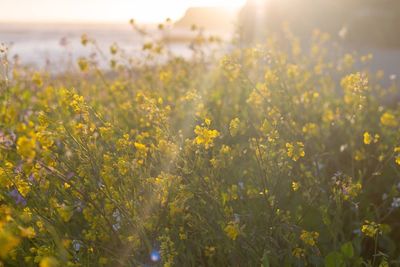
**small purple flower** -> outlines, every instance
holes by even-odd
[[[32,183],[36,182],[35,181],[33,173],[31,173],[28,178],[28,181]]]
[[[15,167],[14,172],[17,173],[21,173],[22,171],[22,164],[20,163]]]
[[[23,206],[26,206],[26,202],[25,198],[21,195],[17,189],[13,189],[9,194],[15,201],[17,205],[20,204]]]
[[[74,249],[74,250],[78,252],[81,248],[83,245],[81,241],[79,240],[74,240],[72,241],[72,245]]]

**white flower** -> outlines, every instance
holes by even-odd
[[[393,208],[399,208],[400,206],[400,197],[396,197],[398,198],[393,198],[393,200],[391,206]]]

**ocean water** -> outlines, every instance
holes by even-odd
[[[80,57],[88,57],[96,53],[99,64],[105,66],[111,57],[109,49],[112,44],[117,43],[119,48],[124,51],[126,55],[133,56],[141,56],[143,43],[162,37],[162,34],[151,25],[145,27],[149,32],[148,36],[143,36],[132,29],[129,24],[34,24],[8,24],[4,23],[0,25],[0,43],[5,44],[8,48],[8,55],[10,59],[17,58],[20,64],[42,68],[51,68],[52,71],[61,71],[73,64]],[[168,44],[168,48],[175,54],[183,56],[190,56],[191,52],[188,43],[178,42]],[[101,53],[91,45],[85,46],[81,45],[81,37],[84,33],[90,38],[96,40],[97,47],[103,52]],[[178,30],[169,30],[167,34],[184,35],[191,33],[187,30]]]
[[[128,57],[143,57],[142,46],[144,42],[163,37],[157,27],[150,25],[144,25],[149,34],[145,36],[141,35],[134,31],[129,23],[123,24],[44,24],[0,23],[0,43],[6,44],[9,48],[8,56],[11,60],[17,57],[20,64],[46,69],[52,72],[60,72],[66,69],[77,68],[76,60],[80,57],[89,57],[95,53],[97,54],[96,59],[101,67],[108,68],[110,56],[109,47],[116,42]],[[357,55],[373,54],[375,59],[369,64],[372,71],[384,70],[387,79],[396,80],[400,79],[400,49],[389,49],[373,47],[354,47],[343,44],[343,53],[347,52],[358,51]],[[168,49],[178,56],[190,57],[192,52],[187,42],[174,41],[168,44]],[[181,41],[193,35],[188,29],[178,29],[174,28],[162,33]],[[91,46],[82,46],[81,41],[82,34],[88,35],[90,39],[95,39],[98,47],[104,53],[100,53]],[[209,33],[218,35],[227,41],[231,38],[231,34]],[[228,46],[224,47],[228,50]]]

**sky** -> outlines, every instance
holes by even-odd
[[[215,6],[238,7],[244,4],[246,0],[0,0],[0,21],[5,22],[103,22],[126,22],[133,17],[137,22],[149,23],[160,22],[164,20],[168,17],[174,20],[179,19],[185,12],[187,8],[195,6]]]

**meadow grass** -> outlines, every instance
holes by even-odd
[[[199,34],[192,43],[193,56],[185,58],[169,54],[163,42],[144,43],[142,58],[129,57],[115,43],[104,53],[111,57],[110,71],[101,70],[93,58],[80,58],[76,64],[80,72],[49,73],[12,64],[2,50],[3,73],[1,77],[0,117],[0,262],[5,266],[273,266],[397,266],[400,254],[400,107],[395,79],[389,87],[384,87],[385,74],[367,71],[372,55],[358,56],[345,54],[332,60],[329,49],[333,47],[328,35],[315,31],[310,46],[303,48],[298,39],[289,33],[273,36],[263,43],[253,46],[232,45],[230,49],[220,47],[217,53],[206,52],[209,44],[220,40]],[[95,41],[84,35],[81,44],[96,49]]]

